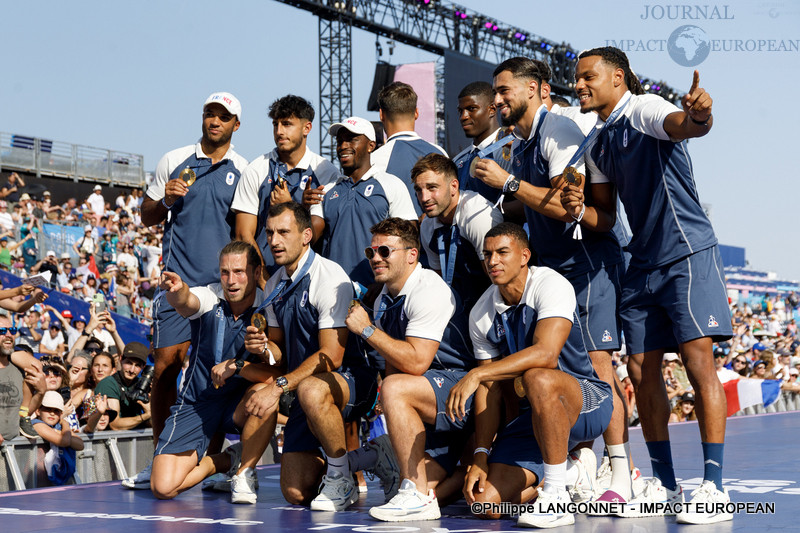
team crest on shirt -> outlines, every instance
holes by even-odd
[[[372,193],[374,189],[374,184],[370,184],[365,188],[364,192],[364,196],[367,197],[371,196]]]
[[[223,315],[223,311],[221,307],[218,307],[215,313],[215,315],[217,318],[221,318]]]
[[[623,147],[627,147],[628,145],[628,130],[626,129],[624,130],[623,139]]]
[[[604,330],[604,332],[601,339],[603,343],[604,342],[611,342],[613,339],[608,330]]]
[[[331,199],[335,199],[339,197],[339,195],[338,191],[334,191],[330,198]]]
[[[502,324],[503,323],[498,322],[496,325],[497,334],[498,338],[502,338],[505,337],[505,330]]]
[[[227,185],[233,185],[233,184],[235,180],[235,174],[232,172],[228,172],[226,176],[226,181]]]
[[[304,291],[300,302],[300,307],[305,307],[305,306],[308,301],[308,291]]]
[[[441,377],[434,377],[433,379],[437,386],[441,389],[444,383],[444,379]]]
[[[710,315],[709,317],[708,326],[709,328],[714,327],[718,327],[719,325],[717,321],[713,315]]]

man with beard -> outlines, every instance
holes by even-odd
[[[496,108],[491,84],[481,81],[467,84],[458,95],[458,112],[462,128],[466,136],[474,141],[471,147],[466,148],[452,159],[458,169],[459,186],[462,191],[475,191],[491,202],[495,202],[499,196],[499,191],[480,180],[470,175],[470,166],[474,158],[478,157],[478,152],[487,148],[504,137],[505,133],[498,125]],[[511,156],[517,143],[510,143],[497,148],[486,156],[497,162],[506,171],[511,172],[513,160]]]
[[[258,356],[267,352],[265,336],[254,338],[253,318],[262,297],[257,285],[262,268],[257,250],[251,244],[241,241],[232,241],[219,252],[219,282],[208,286],[189,288],[177,273],[163,272],[161,285],[171,306],[192,323],[192,349],[183,387],[156,445],[152,469],[151,490],[158,499],[171,499],[218,472],[233,473],[231,484],[231,503],[256,503],[255,465],[265,450],[271,431],[268,420],[250,411],[247,406],[254,393],[269,386],[266,382],[277,377],[277,371],[258,361]],[[212,437],[219,431],[242,434],[241,445],[235,445],[218,454],[205,454]]]
[[[219,281],[218,251],[230,241],[233,235],[234,216],[230,208],[238,180],[248,162],[232,150],[231,137],[240,126],[241,104],[231,93],[218,92],[208,97],[203,108],[202,137],[199,143],[168,152],[158,164],[155,177],[142,204],[142,223],[148,226],[165,223],[162,254],[165,270],[176,273],[190,286],[204,286]],[[178,314],[161,293],[156,295],[153,302],[155,363],[152,391],[154,441],[158,440],[170,407],[175,402],[177,377],[190,344],[190,322]],[[136,475],[123,481],[123,487],[149,489],[149,467]]]
[[[131,342],[126,345],[121,356],[121,370],[102,379],[95,388],[95,394],[105,395],[108,400],[108,409],[117,413],[117,417],[110,426],[113,430],[124,430],[147,427],[150,419],[150,403],[130,398],[126,391],[135,384],[139,375],[146,364],[148,355],[148,348],[139,342]]]
[[[490,284],[482,263],[483,237],[493,227],[504,220],[500,211],[492,206],[487,199],[476,192],[460,190],[455,164],[447,158],[439,154],[430,154],[420,159],[412,168],[411,175],[418,201],[426,216],[420,225],[420,238],[429,260],[430,268],[440,273],[445,281],[458,296],[465,312],[469,311]]]
[[[358,498],[358,489],[347,466],[344,421],[360,419],[374,404],[377,394],[377,372],[368,367],[366,359],[357,351],[344,352],[348,337],[345,322],[353,291],[349,278],[339,265],[316,254],[310,247],[312,235],[310,215],[301,205],[291,202],[271,206],[266,223],[266,235],[275,263],[281,267],[267,283],[265,291],[269,296],[266,303],[267,333],[273,356],[281,360],[286,372],[253,396],[251,412],[269,419],[270,430],[263,433],[264,447],[275,427],[278,402],[283,394],[296,391],[297,399],[292,402],[285,428],[280,480],[282,494],[290,504],[310,505],[312,510],[336,511],[343,510]],[[326,472],[320,448],[324,451],[328,463]]]
[[[370,163],[370,155],[375,147],[375,132],[371,122],[359,117],[351,117],[341,122],[330,126],[329,133],[337,138],[337,152],[344,175],[336,183],[326,186],[322,202],[312,206],[311,211],[315,240],[322,237],[322,255],[340,265],[352,280],[367,286],[373,282],[373,275],[368,262],[363,255],[364,248],[369,245],[371,238],[369,228],[390,216],[416,221],[417,217],[407,188],[399,178]],[[307,205],[313,203],[307,194],[304,199]]]
[[[331,162],[307,148],[307,137],[311,130],[314,117],[314,109],[308,101],[296,95],[287,95],[273,102],[269,109],[269,116],[272,120],[274,138],[276,146],[274,150],[255,159],[244,171],[231,207],[236,213],[236,234],[237,238],[257,245],[269,275],[279,268],[274,262],[264,232],[265,223],[270,206],[289,201],[302,202],[303,191],[308,188],[322,190],[323,186],[336,181],[340,173]]]
[[[542,99],[543,78],[536,61],[518,57],[504,61],[493,71],[496,101],[503,125],[515,124],[515,134],[523,140],[514,156],[514,176],[509,174],[493,161],[484,158],[477,164],[476,175],[488,184],[511,193],[524,204],[532,248],[537,255],[539,265],[552,268],[569,280],[576,294],[584,341],[597,373],[614,391],[614,413],[604,437],[611,461],[612,479],[608,493],[600,495],[600,501],[628,501],[633,497],[627,446],[627,418],[623,393],[612,364],[611,354],[621,346],[621,329],[617,309],[624,260],[619,242],[611,231],[615,221],[615,189],[607,183],[589,186],[593,204],[572,216],[561,204],[559,190],[566,184],[562,174],[568,166],[578,173],[584,172],[583,158],[574,156],[585,136],[573,120],[548,111]],[[589,452],[571,458],[588,471],[581,479],[595,480],[596,457]],[[594,481],[572,487],[574,500],[581,501],[594,498]],[[582,174],[579,178],[581,191],[587,184]],[[581,232],[580,225],[593,230]]]
[[[712,343],[730,339],[732,331],[721,260],[714,231],[700,203],[685,140],[705,136],[712,126],[712,99],[699,85],[699,73],[695,70],[692,85],[682,101],[682,110],[658,96],[643,94],[623,52],[610,46],[582,52],[576,67],[576,89],[582,112],[597,111],[599,132],[586,157],[593,183],[613,183],[617,188],[633,234],[628,250],[632,258],[624,279],[620,307],[630,359],[627,368],[633,382],[643,430],[655,476],[633,503],[683,501],[682,489],[675,479],[667,424],[669,409],[661,372],[664,351],[679,351],[695,393],[704,463],[703,483],[692,493],[692,505],[715,509],[707,513],[681,512],[676,516],[679,523],[709,523],[732,520],[732,514],[724,511],[724,504],[731,501],[721,482],[726,418],[725,394],[715,371]],[[564,204],[573,215],[584,207],[583,192],[570,186],[564,192]],[[633,504],[629,510],[634,516],[644,515],[642,508]]]

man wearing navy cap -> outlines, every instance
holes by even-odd
[[[162,256],[166,271],[175,272],[190,286],[203,286],[219,281],[218,251],[232,239],[234,230],[234,215],[229,209],[241,174],[248,162],[232,150],[231,137],[240,125],[242,107],[237,98],[228,92],[217,92],[208,97],[203,105],[202,136],[199,142],[168,152],[158,164],[153,184],[149,187],[141,208],[143,225],[165,224]],[[160,294],[156,294],[153,305],[154,322],[155,370],[153,382],[153,433],[156,442],[170,408],[176,397],[176,380],[189,346],[191,333],[189,321],[178,314]],[[124,486],[146,485],[150,473],[147,469],[131,483],[125,480]]]

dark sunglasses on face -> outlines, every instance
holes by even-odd
[[[14,335],[18,332],[18,328],[16,327],[0,327],[0,335],[5,335],[8,333],[12,335]]]
[[[412,248],[408,247],[402,248],[397,248],[391,247],[384,245],[379,246],[374,246],[365,248],[364,252],[367,259],[372,260],[376,253],[381,257],[385,259],[389,257],[394,251],[399,250],[408,250]]]
[[[84,348],[87,352],[96,354],[102,352],[102,348],[98,347],[92,347],[88,348]]]
[[[51,366],[46,366],[44,367],[43,368],[43,372],[47,375],[52,375],[56,377],[60,377],[62,376],[62,372],[59,368]]]

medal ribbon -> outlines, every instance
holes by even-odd
[[[381,300],[378,311],[375,313],[374,324],[378,322],[386,311],[391,310],[398,306],[404,304],[404,295],[399,297],[396,301],[390,296],[388,294],[384,294],[381,298]]]
[[[449,252],[446,255],[444,237],[446,231],[446,227],[440,227],[437,231],[437,244],[440,262],[440,267],[442,270],[442,275],[444,280],[448,286],[452,286],[457,250],[457,244],[459,237],[459,230],[455,223],[451,225],[450,234]],[[446,264],[446,269],[444,268]]]

